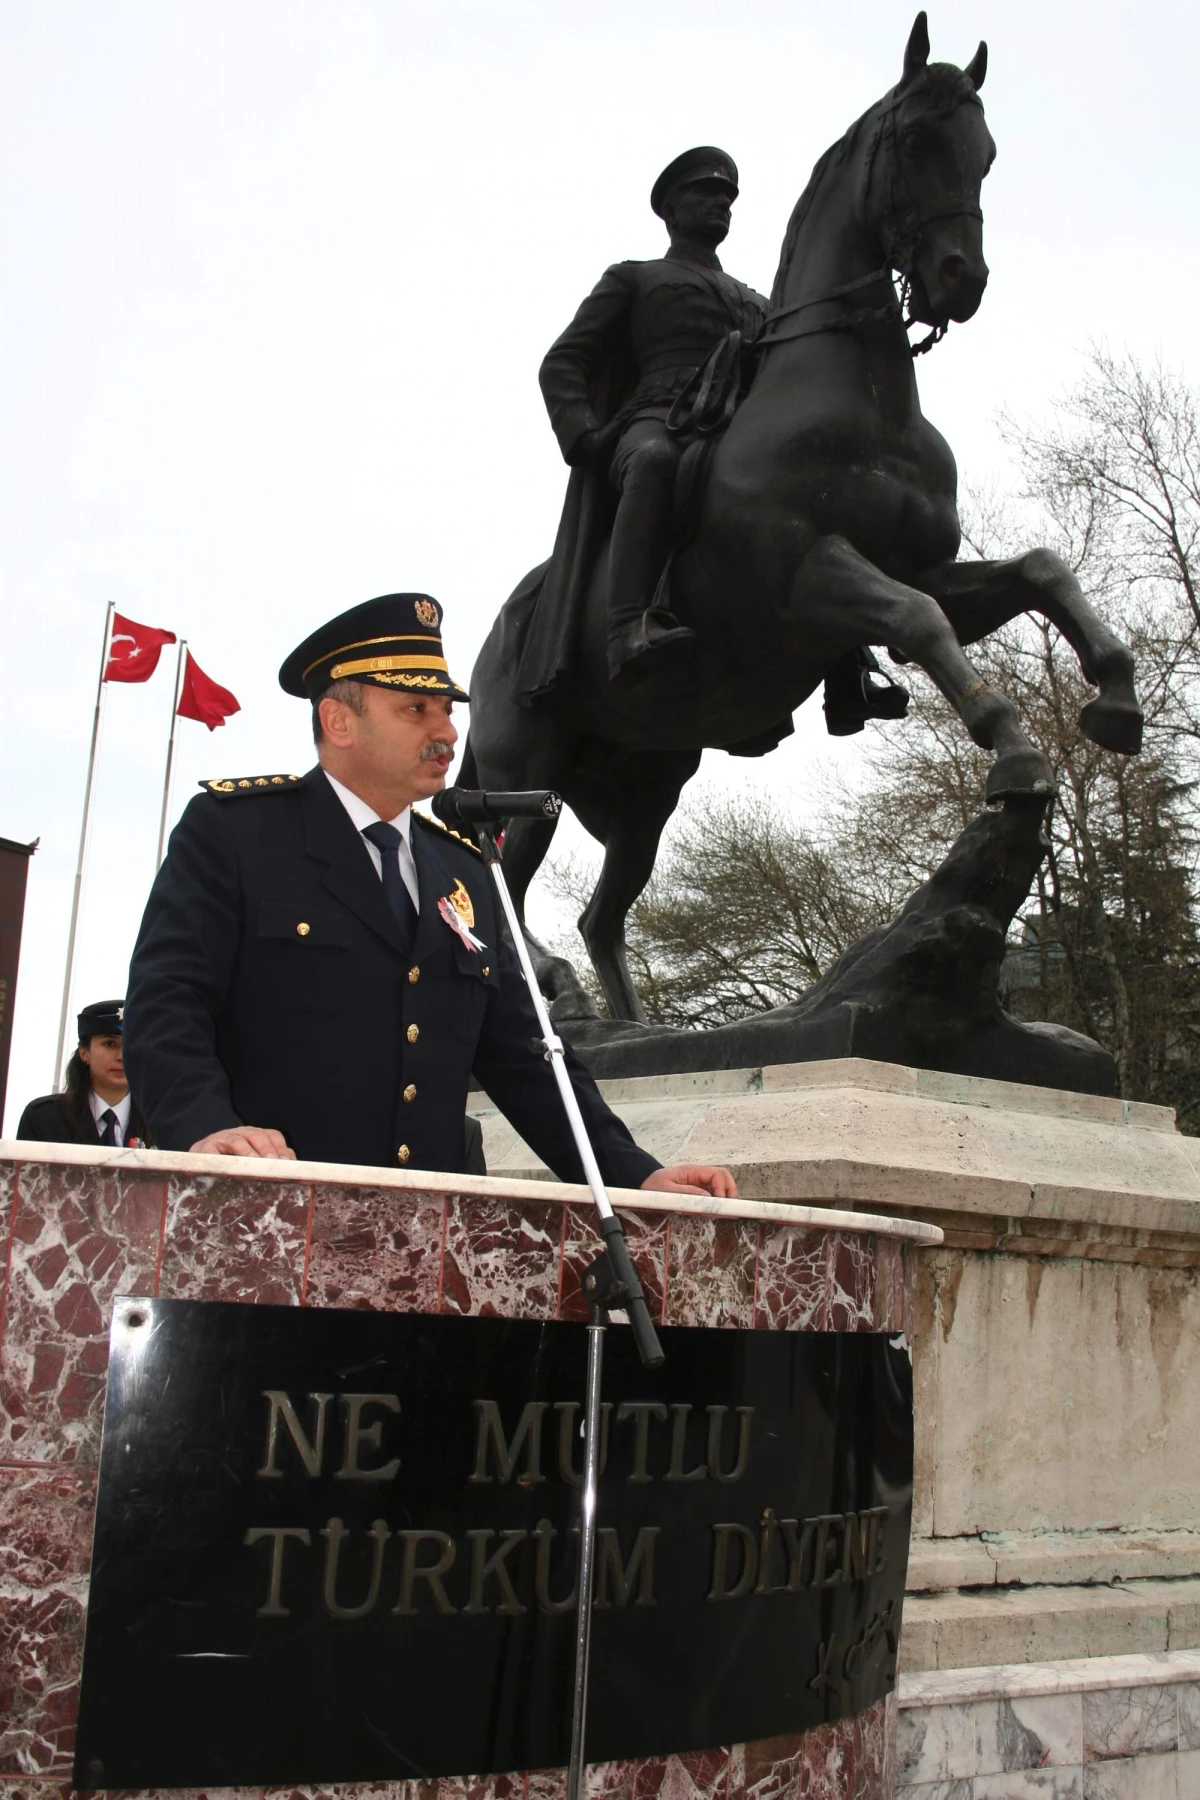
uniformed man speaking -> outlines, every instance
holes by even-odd
[[[314,633],[287,658],[279,674],[284,691],[311,701],[319,765],[308,773],[210,781],[185,810],[152,890],[133,957],[124,1020],[125,1062],[157,1143],[162,1148],[461,1172],[464,1159],[464,1112],[471,1073],[560,1180],[580,1182],[583,1174],[549,1066],[533,1045],[540,1032],[515,956],[502,937],[492,884],[476,848],[410,808],[443,788],[457,736],[451,708],[468,697],[450,677],[442,645],[440,608],[427,595],[399,593],[353,608]],[[613,1185],[730,1196],[737,1191],[727,1170],[690,1165],[664,1169],[635,1143],[573,1058],[571,1075],[603,1175]]]

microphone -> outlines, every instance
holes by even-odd
[[[483,791],[450,786],[432,797],[431,810],[437,818],[447,825],[468,827],[520,817],[557,819],[562,809],[561,796],[553,790],[501,791]]]

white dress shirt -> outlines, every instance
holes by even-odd
[[[326,778],[351,819],[378,876],[382,879],[382,859],[380,850],[368,839],[361,835],[365,827],[379,821],[379,815],[357,795],[324,770]],[[418,913],[420,904],[416,868],[411,846],[411,809],[407,807],[389,822],[401,833],[401,842],[397,852],[401,877]]]
[[[118,1102],[110,1102],[103,1099],[93,1088],[89,1092],[89,1102],[99,1135],[104,1130],[101,1115],[110,1108],[116,1116],[115,1134],[117,1145],[125,1146],[131,1105],[131,1096],[129,1092]]]

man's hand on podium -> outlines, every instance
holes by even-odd
[[[660,1168],[652,1173],[641,1185],[642,1190],[689,1194],[704,1194],[720,1198],[738,1198],[738,1190],[732,1174],[725,1168],[706,1165],[683,1164]]]
[[[282,1134],[276,1130],[237,1125],[210,1134],[190,1146],[190,1153],[245,1156],[253,1157],[295,1159],[295,1153],[287,1144]]]

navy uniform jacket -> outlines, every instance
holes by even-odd
[[[16,1134],[17,1139],[58,1143],[81,1143],[95,1146],[99,1139],[100,1129],[85,1100],[83,1114],[77,1121],[68,1113],[65,1093],[57,1093],[37,1098],[28,1103],[22,1113]],[[135,1137],[145,1147],[151,1142],[143,1119],[135,1101],[130,1109],[126,1142]]]
[[[300,1159],[462,1172],[464,1160],[464,1111],[471,1072],[517,1130],[562,1180],[584,1179],[549,1066],[531,1044],[540,1034],[514,953],[501,936],[493,882],[476,850],[416,813],[411,834],[421,908],[411,944],[389,908],[366,845],[319,767],[305,776],[213,784],[190,803],[175,831],[150,896],[134,952],[124,1013],[124,1062],[159,1148],[179,1150],[234,1123],[279,1129]],[[571,1073],[602,1172],[611,1184],[637,1187],[659,1164],[638,1148],[577,1060]],[[438,901],[458,884],[469,894],[482,951],[470,949],[438,913]]]
[[[718,263],[701,264],[673,249],[657,260],[624,262],[610,267],[546,356],[538,376],[550,419],[565,460],[572,462],[580,437],[606,423],[617,407],[631,416],[642,406],[668,405],[731,329],[738,329],[748,344],[757,337],[768,307],[765,298],[721,269]]]

